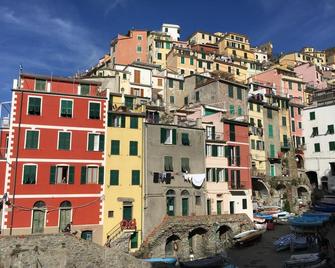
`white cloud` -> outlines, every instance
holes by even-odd
[[[127,1],[128,0],[109,0],[107,5],[106,6],[105,12],[105,16],[109,14],[112,10],[118,7],[124,7],[126,5]]]

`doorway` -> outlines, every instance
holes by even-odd
[[[43,201],[39,201],[34,204],[33,210],[32,229],[32,233],[42,233],[44,232],[45,214],[45,204]]]

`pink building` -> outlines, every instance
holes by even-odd
[[[127,65],[132,63],[135,61],[148,62],[147,38],[147,31],[143,30],[131,30],[125,35],[118,35],[111,43],[111,52],[110,52],[113,65],[114,64],[122,64]]]
[[[294,68],[294,70],[296,73],[298,77],[302,78],[302,80],[306,83],[306,87],[309,87],[317,89],[324,89],[327,87],[327,83],[322,79],[322,73],[320,69],[316,66],[310,63],[304,63]]]

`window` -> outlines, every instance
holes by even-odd
[[[262,128],[262,123],[261,119],[258,119],[257,122],[257,126],[260,128]]]
[[[199,205],[197,206],[201,205],[201,196],[197,195],[195,197],[195,205]]]
[[[270,123],[268,126],[268,130],[269,134],[268,132],[269,138],[273,138],[273,127]]]
[[[291,117],[294,117],[294,107],[291,107]]]
[[[114,211],[108,211],[108,218],[113,218],[114,216]]]
[[[252,111],[253,111],[253,103],[250,102],[249,105],[249,110]]]
[[[130,239],[130,244],[132,245],[130,245],[132,249],[135,248],[139,247],[138,246],[138,232],[133,232],[135,233],[131,234]]]
[[[274,144],[270,144],[270,158],[274,158],[275,156],[275,145]]]
[[[80,95],[89,95],[89,93],[90,85],[88,84],[80,84]]]
[[[73,101],[71,100],[61,100],[61,107],[60,116],[63,117],[67,117],[71,118],[72,117],[73,105]]]
[[[190,61],[190,65],[193,65],[194,64],[194,60],[191,56]]]
[[[138,155],[138,142],[136,141],[130,141],[129,144],[129,154],[130,156],[134,156]]]
[[[242,209],[247,209],[247,199],[242,199]]]
[[[162,79],[160,78],[158,78],[157,81],[158,86],[162,86]]]
[[[137,70],[134,70],[134,83],[139,84],[141,83],[141,71]]]
[[[99,134],[89,133],[88,136],[88,151],[103,151],[104,149],[104,135]]]
[[[46,91],[46,82],[47,82],[46,80],[36,79],[35,82],[35,90],[38,91]]]
[[[133,103],[134,99],[131,97],[125,97],[125,106],[129,109],[133,109]]]
[[[179,81],[179,90],[183,90],[183,81]]]
[[[162,53],[157,53],[157,59],[160,60],[162,59]]]
[[[58,184],[65,184],[69,183],[69,166],[65,165],[60,165],[62,166],[56,166],[56,178],[55,183]]]
[[[229,124],[230,139],[230,141],[235,141],[235,125],[231,124]]]
[[[110,170],[110,185],[119,185],[119,170]]]
[[[138,170],[132,170],[132,185],[140,185],[140,171]]]
[[[190,172],[189,159],[190,158],[181,158],[181,171],[184,172]]]
[[[130,128],[135,129],[139,128],[138,127],[138,117],[130,117]]]
[[[242,108],[239,106],[238,107],[238,116],[242,116],[243,114]]]
[[[258,103],[257,105],[257,112],[260,112],[261,111],[261,107]]]
[[[158,41],[155,41],[155,47],[158,48],[162,48],[162,42]]]
[[[235,109],[233,104],[230,104],[229,109],[231,115],[234,115],[235,113]]]
[[[160,135],[161,133],[161,143],[164,144],[176,144],[176,129],[173,129],[161,128]]]
[[[314,146],[314,151],[316,152],[320,152],[320,143],[315,143]]]
[[[71,144],[71,132],[58,132],[58,150],[70,150]]]
[[[241,100],[242,100],[242,88],[238,87],[237,88],[237,98]]]
[[[188,97],[184,97],[184,105],[188,105]]]
[[[187,133],[182,133],[181,140],[182,138],[182,145],[186,145],[186,146],[190,145],[189,136],[189,134]]]
[[[127,79],[127,74],[125,73],[123,73],[123,79]]]
[[[316,116],[315,118],[315,112],[310,112],[309,114],[310,120],[315,120]]]
[[[270,167],[270,176],[272,176],[272,177],[276,175],[275,169],[275,165],[273,164],[271,164]]]
[[[40,115],[41,113],[41,98],[35,97],[29,97],[28,100],[28,114],[31,115]]]
[[[230,98],[234,98],[234,94],[233,87],[232,85],[228,85],[228,95]]]
[[[216,70],[219,70],[219,64],[216,64]]]
[[[137,40],[141,41],[142,39],[142,35],[137,35]]]
[[[173,190],[168,190],[166,194],[166,199],[167,211],[167,215],[172,216],[176,215],[175,214],[175,191]]]
[[[170,103],[173,104],[174,104],[174,96],[170,96]]]
[[[295,122],[293,119],[291,122],[292,127],[292,131],[295,132]]]
[[[184,56],[181,56],[181,64],[184,64],[185,63],[185,59]]]
[[[329,141],[329,150],[331,151],[335,151],[335,141],[331,141],[330,143]]]
[[[25,149],[38,149],[39,145],[39,131],[33,130],[27,130],[26,133]]]
[[[240,75],[240,71],[237,67],[236,71],[236,75]]]
[[[302,109],[298,107],[298,115],[301,115],[301,111]]]
[[[23,168],[23,184],[36,184],[36,174],[37,166],[35,165],[24,165]]]
[[[170,43],[168,42],[166,42],[166,49],[170,49]]]
[[[211,68],[211,63],[209,62],[207,62],[207,69],[210,70]]]
[[[248,57],[247,53],[244,53],[244,58],[247,59]]]
[[[206,59],[206,55],[203,51],[201,54],[201,58],[204,59]]]
[[[173,80],[172,79],[168,79],[169,88],[173,88]]]
[[[200,91],[196,91],[195,94],[195,98],[196,102],[199,102],[200,100]]]
[[[167,171],[173,171],[173,160],[172,156],[164,156],[164,170]]]
[[[202,61],[199,60],[198,63],[199,68],[202,68]]]
[[[288,86],[291,91],[292,89],[292,82],[290,81],[288,81]]]
[[[286,117],[284,116],[282,116],[282,126],[286,126]]]
[[[267,116],[268,118],[272,118],[272,110],[268,109],[267,110]]]
[[[100,119],[100,103],[98,103],[90,102],[89,105],[89,119]]]
[[[124,115],[108,114],[108,126],[114,127],[125,128],[125,117]]]
[[[136,51],[139,53],[143,52],[142,51],[142,47],[141,46],[137,46]]]
[[[251,139],[251,149],[255,149],[255,140]]]
[[[111,155],[119,155],[120,153],[120,141],[118,140],[111,140]]]
[[[334,134],[334,125],[328,125],[327,128],[327,134]]]

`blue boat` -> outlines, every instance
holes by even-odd
[[[313,209],[317,211],[327,212],[331,212],[331,213],[335,212],[335,206],[322,204],[323,205],[318,204],[316,205],[315,206],[314,204]]]
[[[256,217],[261,218],[267,220],[272,220],[273,219],[272,215],[265,214],[261,213],[257,213],[253,215]]]
[[[315,227],[322,226],[323,224],[326,220],[325,218],[317,217],[306,217],[301,216],[297,217],[289,218],[289,224],[293,226],[302,227]]]
[[[281,237],[273,243],[276,250],[276,251],[280,251],[288,249],[292,247],[292,249],[305,249],[309,246],[308,245],[306,237],[302,236],[297,236],[294,234],[288,234]]]
[[[172,257],[168,258],[153,258],[143,259],[143,261],[151,263],[160,263],[171,264],[175,265],[177,261],[177,259]]]

